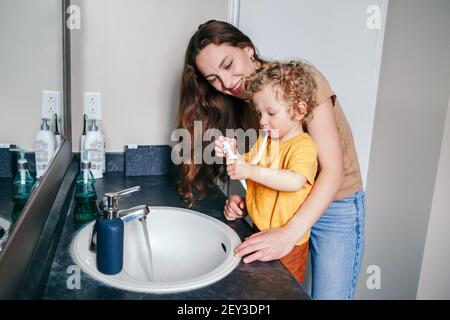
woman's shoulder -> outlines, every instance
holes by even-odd
[[[332,98],[333,106],[335,102],[336,95],[327,79],[323,74],[318,68],[311,64],[310,65],[311,69],[315,82],[316,80],[317,92],[317,102],[319,105],[321,104],[330,98]]]

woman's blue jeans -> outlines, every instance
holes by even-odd
[[[365,192],[361,190],[346,198],[334,201],[327,210],[316,223],[311,230],[310,246],[311,254],[312,277],[311,294],[312,299],[325,300],[338,299],[342,300],[347,299],[353,299],[356,286],[364,249],[364,222],[366,206]]]

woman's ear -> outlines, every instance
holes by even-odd
[[[244,51],[245,51],[249,58],[253,57],[255,52],[254,53],[254,48],[251,46],[246,46],[245,48],[244,46]]]

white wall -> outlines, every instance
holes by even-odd
[[[421,0],[394,0],[389,2],[388,14],[383,52],[380,82],[367,184],[366,247],[357,296],[362,299],[415,299],[417,292],[428,225],[441,147],[450,88],[450,43],[449,39],[450,21],[450,0],[435,0],[425,2]],[[377,265],[381,271],[381,288],[370,290],[365,284],[369,276],[366,272],[367,267]],[[449,252],[442,243],[435,247],[431,244],[433,237],[430,233],[430,256],[440,248],[442,255],[441,259],[449,259]],[[434,232],[433,222],[429,232]],[[426,269],[431,270],[427,267],[429,262],[425,262]],[[447,186],[446,195],[450,194]]]
[[[347,0],[343,1],[327,0],[241,0],[240,5],[239,28],[251,37],[263,57],[284,60],[290,58],[302,58],[312,63],[326,76],[336,93],[351,126],[360,163],[364,183],[366,181],[376,100],[379,68],[383,34],[383,30],[369,30],[366,23],[369,16],[366,11],[370,5],[377,5],[382,9],[380,19],[383,28],[386,0]]]
[[[41,116],[41,90],[62,91],[63,87],[62,54],[62,24],[61,17],[62,5],[60,0],[0,0],[0,107],[0,143],[16,144],[28,151],[33,151],[35,135],[39,129]]]
[[[449,230],[450,224],[450,217],[448,203],[450,192],[450,99],[447,111],[446,123],[442,142],[436,181],[434,191],[423,259],[417,295],[417,299],[450,299],[450,234]]]
[[[107,151],[123,151],[124,144],[169,144],[171,132],[175,125],[175,116],[178,100],[178,89],[184,58],[185,49],[190,38],[197,29],[198,25],[210,19],[226,20],[227,10],[227,0],[191,0],[187,1],[171,0],[164,1],[154,0],[73,0],[72,4],[80,5],[81,11],[81,30],[72,30],[72,126],[73,148],[75,152],[79,151],[79,139],[82,129],[83,104],[82,93],[86,91],[99,91],[102,95],[103,120],[100,125],[105,136]]]
[[[291,1],[243,0],[240,4],[239,27],[251,37],[263,57],[271,59],[303,58],[314,64],[325,74],[340,99],[353,132],[367,193],[366,242],[365,253],[356,295],[356,299],[412,299],[429,296],[434,283],[442,280],[440,290],[435,290],[433,296],[444,298],[450,287],[445,281],[449,276],[443,274],[450,260],[448,248],[436,239],[446,239],[443,225],[442,211],[443,205],[440,193],[449,194],[448,179],[437,180],[432,219],[428,225],[450,87],[450,43],[447,38],[450,27],[450,2],[446,0],[423,1],[419,0],[392,0],[386,9],[387,1],[371,1],[349,0],[342,1],[322,0],[318,1],[304,0]],[[381,31],[369,30],[366,24],[369,15],[366,11],[372,4],[381,8]],[[381,267],[381,289],[369,289],[366,282],[371,275],[366,271],[373,266]],[[443,263],[434,263],[439,253]],[[420,274],[422,290],[417,291]],[[448,165],[443,148],[443,161]],[[422,264],[424,249],[426,255]]]

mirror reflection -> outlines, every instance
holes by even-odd
[[[22,210],[44,176],[48,167],[58,151],[64,136],[63,120],[63,71],[62,4],[60,0],[0,0],[0,111],[0,167],[0,250],[4,245],[12,228],[20,219]]]

